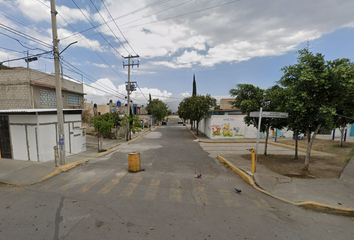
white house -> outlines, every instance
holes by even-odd
[[[16,109],[14,110],[0,110],[0,158],[7,158],[19,160],[46,162],[54,159],[54,147],[58,142],[58,134],[57,113],[57,109]],[[78,109],[64,109],[64,124],[65,150],[67,155],[75,154],[86,151],[86,141],[85,130],[82,126],[81,116],[82,110]]]

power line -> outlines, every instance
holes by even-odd
[[[30,27],[24,23],[20,21],[14,17],[9,14],[4,13],[0,13],[2,15],[6,17],[11,19],[13,21],[24,26],[25,27],[42,35],[49,38],[50,40],[51,38],[52,37],[48,35],[43,33],[32,27]]]
[[[102,34],[94,25],[83,12],[80,7],[79,7],[75,1],[76,0],[72,0],[72,1],[81,13],[86,19],[95,29],[106,42],[110,45],[113,50],[117,52],[121,57],[123,55],[121,54],[120,54],[118,50],[113,46],[112,45]]]
[[[137,27],[145,25],[147,25],[163,21],[169,20],[183,16],[189,15],[192,14],[197,13],[208,10],[219,7],[234,3],[242,1],[243,0],[236,0],[234,1],[229,2],[221,4],[220,4],[210,7],[202,9],[187,13],[178,15],[176,16],[170,17],[163,19],[154,21],[147,23],[135,25],[123,28],[125,29]],[[124,25],[126,25],[125,23]]]
[[[113,91],[107,86],[101,83],[97,82],[97,80],[91,77],[91,76],[85,73],[68,62],[64,60],[61,60],[65,63],[76,70],[77,71],[81,73],[82,75],[86,77],[86,79],[93,83],[97,84],[97,85],[102,87],[108,90],[105,91],[111,91],[111,93],[115,91]],[[118,94],[120,94],[124,97],[126,96],[120,93]],[[94,79],[95,80],[92,80],[90,79]]]
[[[0,28],[1,28],[10,32],[14,34],[22,37],[35,42],[48,48],[52,48],[52,45],[42,41],[33,37],[23,33],[17,30],[5,25],[0,23]]]
[[[115,20],[119,20],[117,19],[123,18],[132,14],[134,14],[138,12],[142,11],[151,7],[154,7],[167,2],[172,0],[165,0],[163,1],[156,1],[141,8],[128,13],[123,15],[116,18],[113,19]],[[78,34],[80,34],[90,30],[94,29],[94,27],[89,27],[91,28],[88,28],[79,32],[77,32],[72,35],[66,37],[61,39],[63,40],[67,38],[69,38]],[[105,24],[100,24],[98,25],[95,26],[98,27],[103,25]],[[114,20],[109,20],[106,22],[110,22]],[[40,3],[40,0],[36,0],[39,1]]]
[[[129,55],[130,53],[126,48],[124,45],[119,39],[111,28],[103,17],[101,13],[100,13],[98,9],[92,1],[93,0],[90,0],[90,1],[96,10],[97,12],[100,16],[104,22],[110,30],[121,45],[127,52]],[[124,36],[123,33],[122,35]]]
[[[116,22],[113,18],[110,12],[105,4],[103,0],[100,1],[103,3],[103,4],[106,10],[115,24],[118,29],[122,35],[126,42],[130,47],[135,54],[136,55],[138,55],[132,47],[122,32]],[[106,22],[107,26],[109,25]],[[110,28],[112,32],[113,32],[111,28]],[[118,37],[117,39],[119,40]],[[123,46],[125,49],[124,45]],[[128,51],[127,52],[130,54]]]
[[[141,20],[155,15],[169,10],[180,6],[190,2],[194,1],[196,0],[191,0],[181,3],[178,4],[168,8],[154,13],[132,21],[124,24],[121,26],[123,26],[136,22]]]
[[[144,94],[138,85],[138,83],[136,83],[138,88],[139,88],[139,89],[141,93],[144,97],[146,100],[147,101],[149,101]]]
[[[24,51],[21,52],[21,51],[11,49],[0,47],[0,49],[3,49],[9,51],[20,53],[24,53]]]

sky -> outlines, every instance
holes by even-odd
[[[125,85],[128,80],[128,67],[122,67],[128,64],[128,56],[140,56],[131,60],[135,64],[131,70],[130,81],[137,82],[137,88],[131,95],[133,103],[146,106],[150,94],[153,99],[158,98],[167,103],[171,110],[176,111],[183,98],[191,95],[194,73],[197,85],[197,94],[209,94],[217,99],[230,98],[229,91],[241,83],[249,83],[265,89],[275,85],[282,75],[281,67],[296,63],[298,50],[308,46],[313,53],[322,53],[326,60],[345,58],[354,59],[354,0],[348,0],[271,0],[136,0],[132,1],[112,0],[56,0],[57,21],[58,35],[60,40],[59,51],[63,50],[72,43],[61,55],[64,76],[84,83],[85,98],[87,102],[105,104],[111,100],[125,103],[127,94]],[[52,52],[52,26],[49,0],[0,0],[0,62],[9,67],[27,66],[22,57],[38,55],[38,60],[30,63],[30,68],[51,73],[55,71]]]

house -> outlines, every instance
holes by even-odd
[[[2,94],[0,96],[0,110],[11,109],[29,109],[52,108],[56,107],[55,76],[51,74],[46,73],[31,69],[20,67],[10,68],[0,70],[0,90]],[[62,89],[63,109],[84,109],[84,100],[83,85],[78,82],[66,79],[62,79]]]
[[[0,158],[7,158],[19,160],[34,161],[42,162],[54,160],[54,147],[58,142],[57,109],[15,109],[13,110],[0,110]],[[75,154],[86,151],[86,143],[85,128],[82,127],[81,120],[82,109],[66,109],[63,111],[64,119],[65,150],[67,155]]]
[[[58,140],[55,80],[55,75],[27,68],[19,67],[12,68],[4,67],[0,70],[0,110],[0,158],[10,158],[31,161],[48,161],[54,159],[54,152],[53,147],[57,145]],[[86,145],[85,132],[81,122],[81,115],[84,104],[84,96],[82,83],[67,79],[61,79],[62,83],[62,94],[64,114],[64,128],[65,144],[67,155],[78,153],[86,150]]]

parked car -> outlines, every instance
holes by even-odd
[[[162,125],[167,125],[167,122],[166,121],[162,121]]]
[[[178,124],[183,124],[183,123],[182,119],[179,119],[178,122]]]

